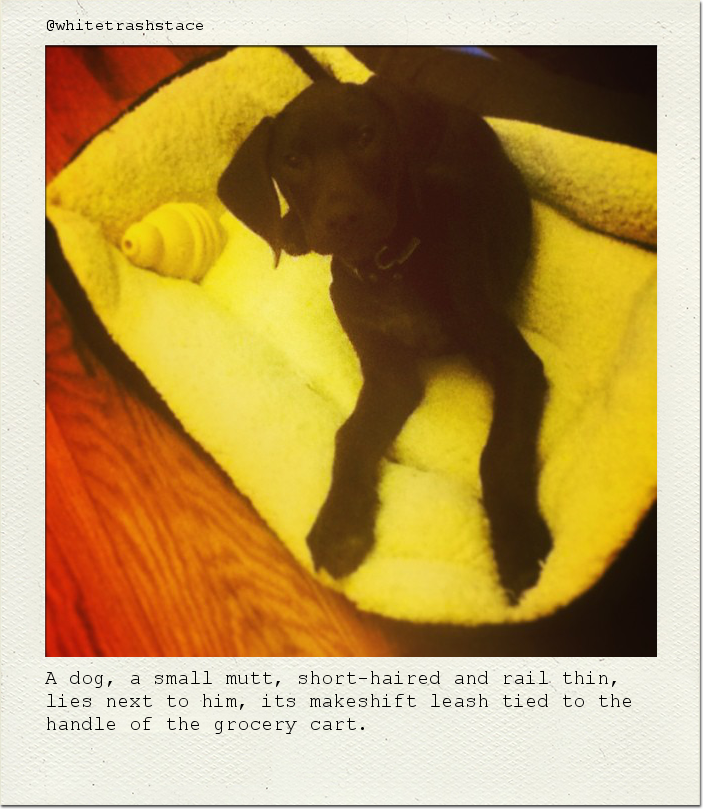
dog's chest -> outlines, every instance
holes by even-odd
[[[345,291],[344,299],[345,319],[352,319],[355,326],[377,334],[383,338],[397,342],[421,354],[434,354],[442,352],[450,342],[446,319],[438,309],[429,305],[427,296],[404,280],[399,282],[357,283]]]

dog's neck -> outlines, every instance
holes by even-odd
[[[397,282],[403,280],[410,268],[409,260],[421,242],[417,236],[410,236],[400,240],[391,239],[387,244],[382,246],[373,257],[358,262],[352,263],[342,260],[343,265],[359,280],[365,283],[376,283],[389,280]]]
[[[421,243],[416,204],[410,203],[402,213],[400,223],[395,229],[384,245],[379,248],[374,255],[355,262],[350,262],[342,259],[341,262],[360,282],[372,284],[388,281],[398,282],[403,280],[408,273],[412,271],[412,264],[411,259]]]

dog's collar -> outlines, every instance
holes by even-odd
[[[366,262],[362,265],[354,265],[344,262],[344,263],[360,281],[374,283],[389,279],[396,281],[403,280],[408,268],[404,266],[421,243],[419,239],[413,236],[398,250],[394,252],[392,248],[387,245],[382,246],[372,260]]]

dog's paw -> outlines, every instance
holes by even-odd
[[[541,574],[543,562],[552,548],[552,540],[550,532],[543,518],[536,509],[526,509],[517,508],[507,510],[502,514],[493,518],[491,528],[493,547],[501,583],[511,604],[516,605],[524,592],[537,584]]]
[[[350,513],[350,509],[343,510],[326,503],[307,537],[307,542],[316,570],[323,568],[335,578],[341,578],[355,571],[366,557],[374,542],[374,519],[375,509],[368,509],[366,514],[362,512]]]
[[[342,533],[332,534],[328,531],[315,529],[308,535],[308,542],[317,571],[323,568],[335,578],[341,578],[350,574],[358,568],[365,558],[373,543],[373,536],[366,533]]]

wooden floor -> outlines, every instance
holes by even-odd
[[[583,645],[593,618],[588,603],[552,620],[525,627],[470,629],[415,626],[362,613],[343,598],[318,584],[300,568],[210,458],[169,419],[141,399],[121,377],[101,364],[73,322],[54,287],[47,281],[46,294],[46,647],[47,655],[166,656],[343,656],[609,653],[595,641]],[[155,84],[212,49],[175,47],[50,47],[46,49],[46,179],[52,178],[87,140]]]

